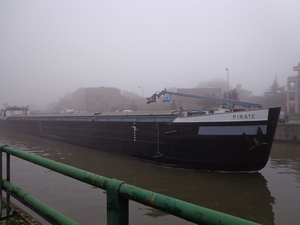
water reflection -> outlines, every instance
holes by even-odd
[[[291,143],[287,144],[286,142],[276,142],[272,149],[271,156],[271,162],[273,167],[279,167],[288,168],[297,172],[298,176],[300,173],[300,144],[295,143]]]
[[[261,172],[266,178],[268,182],[267,185],[272,194],[275,198],[275,202],[272,206],[275,217],[275,224],[299,224],[300,218],[299,214],[300,208],[300,144],[295,143],[279,142],[275,142],[272,148],[270,159],[268,165]]]
[[[298,213],[300,209],[299,204],[300,152],[299,145],[283,143],[274,143],[270,160],[265,169],[257,173],[224,173],[189,170],[167,167],[142,161],[97,150],[79,147],[57,142],[15,134],[0,134],[0,143],[4,143],[16,148],[22,149],[38,155],[108,177],[123,180],[130,184],[212,209],[230,214],[259,223],[273,225],[286,224],[287,220],[290,224],[297,224]],[[141,222],[147,224],[145,218],[149,217],[156,218],[156,222],[162,221],[172,221],[172,224],[186,224],[186,221],[182,221],[171,218],[166,214],[142,205],[131,203],[134,207],[130,209],[131,217],[136,223]],[[291,203],[292,201],[292,206],[287,210],[282,208]],[[80,211],[80,203],[74,212]],[[286,190],[291,191],[287,199]],[[286,219],[287,215],[290,219]],[[138,216],[140,213],[142,217]]]

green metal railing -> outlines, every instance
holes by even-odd
[[[12,148],[5,145],[0,145],[0,153],[4,152],[7,153],[6,162],[6,179],[2,178],[2,181],[0,185],[2,198],[2,189],[7,193],[6,199],[7,209],[3,211],[1,206],[1,218],[11,215],[12,211],[10,207],[10,195],[11,195],[39,214],[51,223],[56,224],[79,224],[35,198],[10,182],[10,155],[17,157],[57,172],[93,186],[106,190],[107,196],[107,225],[129,225],[129,200],[137,202],[176,216],[197,224],[208,225],[233,225],[237,224],[250,225],[258,224],[253,222],[212,210],[193,204],[147,190],[130,185],[122,181],[108,178],[57,162],[18,150]],[[2,158],[0,168],[2,175]]]

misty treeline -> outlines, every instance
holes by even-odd
[[[252,91],[245,89],[242,88],[242,84],[237,84],[235,88],[229,85],[228,90],[228,98],[231,99],[236,100],[247,101],[261,104],[265,107],[267,107],[280,106],[285,107],[287,99],[287,92],[285,89],[286,85],[282,86],[278,83],[277,77],[276,75],[273,81],[273,82],[268,85],[270,85],[268,89],[266,89],[266,90],[262,96],[255,96]],[[198,88],[211,87],[219,87],[223,89],[221,90],[227,90],[227,81],[221,78],[218,78],[213,80],[209,81],[202,82],[197,85]],[[224,91],[223,98],[227,98],[227,91]]]

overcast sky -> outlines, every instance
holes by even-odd
[[[134,1],[94,0],[83,1],[69,0],[54,0],[42,1],[24,0],[20,1],[8,0],[0,0],[0,108],[4,103],[12,104],[36,104],[40,102],[47,103],[57,101],[68,92],[74,92],[80,87],[115,87],[141,95],[142,90],[138,86],[142,87],[145,97],[165,87],[176,87],[193,88],[199,83],[217,78],[227,79],[227,67],[229,71],[229,83],[232,88],[240,83],[244,89],[250,90],[256,95],[262,95],[271,85],[276,75],[280,86],[286,85],[286,77],[298,75],[293,69],[300,61],[300,0],[206,0],[138,0]]]

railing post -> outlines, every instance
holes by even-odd
[[[114,179],[112,179],[108,181],[106,192],[107,190],[107,225],[128,225],[129,221],[129,200],[123,197],[119,194],[119,192],[120,186],[125,182]]]
[[[2,201],[2,191],[3,193],[2,184],[3,179],[2,176],[3,176],[2,172],[3,174],[2,169],[2,159],[3,161],[2,152],[2,148],[4,147],[3,145],[0,149],[1,158],[0,163],[0,173],[1,177],[0,190],[0,208],[1,216],[0,218],[2,218],[2,213],[3,215],[2,210],[3,206]]]
[[[2,195],[3,187],[3,162],[2,149],[8,145],[5,145],[0,148],[1,159],[0,162],[0,172],[1,176],[0,189],[0,208],[1,214],[0,219],[6,218],[7,217],[13,215],[13,210],[11,209],[10,202],[10,194],[7,193],[6,196],[6,209],[3,209],[3,202],[2,204],[3,198],[3,193]],[[10,154],[8,153],[6,153],[6,166],[7,164],[6,178],[9,182],[10,179]]]
[[[7,156],[6,159],[6,180],[10,182],[10,154],[8,153],[5,155]],[[6,193],[6,215],[9,216],[7,215],[12,215],[13,211],[11,210],[10,199],[10,195],[7,191]]]

